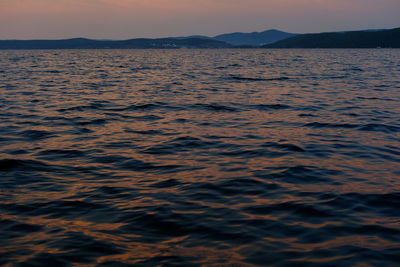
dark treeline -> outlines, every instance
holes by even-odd
[[[168,49],[191,48],[287,48],[375,48],[379,47],[384,48],[400,48],[400,28],[390,29],[391,30],[361,31],[337,32],[310,34],[300,34],[296,35],[273,30],[267,31],[260,33],[248,33],[250,34],[238,33],[228,34],[219,36],[221,40],[214,38],[199,37],[195,38],[191,37],[163,38],[155,39],[142,38],[126,40],[96,40],[83,38],[79,38],[59,40],[0,40],[0,49]],[[273,40],[275,38],[286,38],[269,44],[265,44],[265,42]],[[265,45],[254,45],[262,41]]]
[[[155,39],[147,39],[143,38],[120,41],[104,40],[95,40],[83,38],[73,38],[75,39],[55,40],[4,40],[0,41],[0,49],[166,49],[189,48],[228,48],[232,46],[224,42],[211,39],[192,38],[182,39],[167,38]]]
[[[329,33],[309,34],[302,34],[292,37],[270,44],[262,46],[264,48],[375,48],[379,47],[384,48],[400,48],[400,28],[396,28],[391,30],[369,31],[334,32]]]

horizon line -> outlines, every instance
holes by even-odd
[[[269,31],[277,31],[296,35],[309,34],[333,33],[353,32],[364,31],[379,31],[390,30],[400,28],[400,26],[392,28],[373,28],[354,30],[347,30],[331,31],[311,32],[297,33],[287,32],[282,30],[276,29],[269,29],[261,31],[243,32],[238,31],[236,32],[223,33],[211,36],[207,35],[199,34],[194,34],[178,36],[154,37],[136,37],[125,39],[119,39],[99,38],[81,37],[83,36],[77,37],[63,37],[55,39],[47,39],[43,38],[33,39],[0,39],[2,41],[47,41],[51,40],[51,41],[79,39],[93,40],[98,41],[125,41],[137,39],[167,39],[190,38],[195,38],[200,39],[194,36],[206,37],[211,39],[221,35],[238,34],[246,34],[261,33]]]

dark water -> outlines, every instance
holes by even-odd
[[[201,266],[398,266],[400,259],[400,50],[181,50],[177,51],[139,50],[110,51],[2,51],[0,57],[0,265],[59,266],[69,265],[100,266]]]

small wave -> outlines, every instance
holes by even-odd
[[[265,157],[270,158],[278,158],[287,154],[287,152],[281,151],[269,151],[265,149],[249,149],[241,148],[239,149],[235,147],[237,146],[232,146],[232,148],[228,148],[227,150],[218,152],[218,155],[225,156],[233,157],[246,158],[248,159],[253,158]]]
[[[379,124],[367,124],[360,127],[361,132],[362,131],[376,131],[388,133],[396,133],[400,132],[400,127],[391,125]]]
[[[159,130],[138,130],[126,129],[125,131],[127,132],[134,133],[142,135],[161,135],[165,136],[166,135],[163,131]]]
[[[27,130],[19,133],[19,135],[20,135],[28,139],[33,141],[36,140],[40,140],[49,138],[55,136],[55,134],[47,131],[35,130]]]
[[[391,125],[379,124],[371,124],[361,125],[357,124],[335,123],[331,123],[311,122],[313,123],[308,123],[304,125],[305,127],[320,128],[340,128],[353,129],[357,129],[361,131],[373,131],[389,133],[395,133],[400,132],[400,127]]]
[[[285,215],[292,214],[298,215],[304,218],[307,218],[307,220],[311,221],[311,218],[323,221],[324,220],[330,217],[335,217],[330,211],[325,209],[319,208],[301,203],[289,202],[284,202],[286,203],[281,203],[273,205],[267,205],[255,206],[247,208],[246,210],[251,213],[256,214],[268,214],[281,213]],[[338,216],[337,211],[335,211],[337,217]]]
[[[138,193],[138,190],[132,188],[126,187],[121,187],[110,185],[105,185],[94,189],[86,193],[82,194],[85,197],[89,200],[95,201],[98,200],[104,200],[104,198],[111,199],[127,199],[131,200],[136,198]]]
[[[71,120],[77,125],[83,126],[90,125],[102,125],[106,124],[109,120],[103,119],[84,120],[82,120],[79,118]]]
[[[59,247],[61,251],[57,253],[44,253],[46,252],[39,253],[26,261],[26,264],[31,265],[37,265],[42,266],[46,265],[59,266],[68,266],[71,261],[81,264],[93,261],[96,258],[104,256],[110,256],[122,253],[122,249],[115,246],[111,243],[105,242],[79,232],[73,231],[66,231],[63,235],[57,242],[53,242],[53,246]]]
[[[160,110],[166,110],[164,109],[173,110],[178,110],[183,109],[163,102],[154,102],[152,103],[140,103],[127,106],[119,108],[108,108],[107,111],[141,111]]]
[[[165,165],[154,164],[135,159],[130,159],[116,164],[117,167],[122,169],[127,170],[138,172],[144,172],[165,173],[163,174],[169,173],[173,173],[191,170],[199,169],[201,168],[196,168],[188,166],[178,165],[173,164]]]
[[[268,142],[261,146],[266,147],[275,148],[288,151],[297,152],[304,152],[306,151],[302,148],[293,144],[277,143],[272,142]]]
[[[56,149],[52,150],[45,150],[37,153],[36,156],[40,157],[41,158],[49,160],[52,160],[57,159],[55,160],[69,159],[83,157],[84,157],[88,154],[85,151],[69,149],[61,150],[63,149]]]
[[[163,118],[163,117],[155,115],[145,115],[141,116],[133,116],[129,118],[134,119],[138,121],[155,121],[162,120]]]
[[[340,226],[334,226],[330,225],[322,228],[320,230],[326,232],[334,232],[338,236],[348,236],[356,234],[359,235],[371,235],[371,233],[382,238],[396,242],[400,236],[400,230],[395,228],[371,224],[370,225],[358,225],[354,226],[350,225]]]
[[[176,187],[180,185],[181,185],[181,183],[175,179],[169,179],[164,181],[158,182],[157,182],[151,185],[151,187],[160,188],[165,188]]]
[[[57,109],[57,111],[62,112],[82,111],[93,110],[100,110],[105,108],[105,105],[101,103],[92,103],[88,105],[86,105],[72,106],[72,107]]]
[[[267,194],[271,195],[278,190],[282,188],[275,183],[268,183],[264,181],[257,180],[252,177],[240,177],[238,178],[231,179],[215,184],[214,190],[220,191],[223,196],[227,194],[230,195],[234,194],[243,196],[248,195],[262,195]]]
[[[349,129],[358,128],[359,126],[360,125],[350,124],[342,124],[330,123],[312,122],[313,123],[308,123],[304,125],[305,127],[320,128],[345,128]]]
[[[45,72],[54,74],[61,73],[63,73],[61,71],[57,70],[46,70],[48,71],[43,71]]]
[[[288,77],[283,77],[285,76],[273,78],[264,78],[248,77],[236,76],[232,76],[229,78],[234,80],[241,81],[283,81],[291,79]]]
[[[189,107],[192,109],[197,109],[213,111],[222,112],[239,112],[240,110],[239,108],[225,105],[219,104],[202,104],[198,103],[200,104],[195,104]]]
[[[189,136],[182,136],[184,137],[179,137],[153,146],[146,149],[142,151],[143,153],[164,155],[167,154],[174,154],[180,152],[189,151],[193,149],[204,149],[217,146],[222,143],[215,141],[204,141],[198,138],[193,137]]]
[[[344,71],[357,72],[364,72],[364,70],[362,68],[358,67],[352,67],[344,69],[343,68]]]
[[[319,183],[326,183],[341,184],[338,180],[333,178],[336,176],[342,175],[342,172],[335,170],[329,170],[321,168],[310,166],[304,166],[300,165],[298,166],[288,167],[286,168],[282,167],[272,168],[268,168],[264,170],[255,172],[256,177],[267,179],[279,180],[279,181],[296,184]]]
[[[317,115],[309,113],[302,113],[297,115],[299,116],[297,117],[319,117]]]
[[[101,163],[116,163],[124,161],[129,159],[129,158],[117,155],[107,155],[109,156],[92,157],[92,159],[94,162]]]
[[[290,106],[282,104],[257,104],[259,105],[255,105],[249,106],[250,108],[259,110],[263,111],[272,110],[280,110],[292,108]]]
[[[400,193],[377,194],[359,193],[350,193],[338,195],[334,196],[327,200],[321,203],[321,205],[327,206],[334,210],[341,210],[345,209],[349,212],[354,212],[357,210],[360,212],[362,208],[366,213],[368,210],[376,214],[380,214],[383,216],[391,217],[395,218],[398,213],[398,208],[400,204]]]
[[[3,159],[1,160],[0,161],[0,171],[4,171],[4,172],[16,170],[27,171],[33,171],[48,170],[48,165],[40,161],[32,160],[9,159]]]
[[[125,110],[145,110],[160,109],[158,108],[162,107],[166,105],[163,103],[148,103],[146,104],[142,104],[132,105]]]
[[[30,234],[43,230],[43,227],[38,225],[23,223],[15,221],[7,220],[1,220],[2,228],[6,232],[10,233],[8,238],[14,238],[24,236],[28,234]]]

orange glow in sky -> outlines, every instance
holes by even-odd
[[[176,36],[197,34],[212,35],[236,31],[248,32],[265,30],[274,28],[290,32],[313,32],[351,30],[375,28],[392,28],[400,26],[400,0],[196,0],[64,0],[0,0],[0,39],[64,38],[77,37],[125,39],[137,37],[155,37]]]

